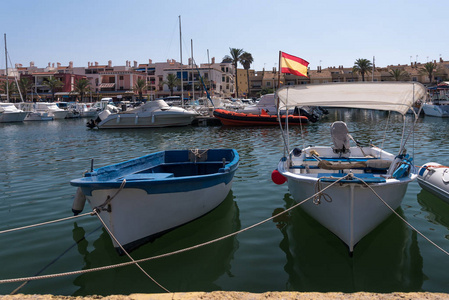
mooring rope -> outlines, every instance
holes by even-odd
[[[315,194],[311,196],[279,213],[259,222],[238,231],[229,234],[206,242],[182,249],[159,255],[155,256],[132,261],[100,267],[83,270],[76,271],[66,272],[54,274],[26,277],[0,280],[0,284],[35,280],[56,278],[66,276],[77,275],[123,267],[135,264],[162,258],[185,252],[199,248],[228,238],[252,229],[278,217],[292,210],[313,198],[317,196]],[[350,175],[347,175],[340,178],[334,182],[322,189],[321,192],[323,192],[329,188],[336,184],[340,181],[347,178]]]
[[[92,215],[92,212],[88,212],[90,213],[81,214],[76,216],[72,216],[60,219],[54,220],[36,224],[26,226],[15,228],[0,231],[0,234],[27,229],[40,226],[46,225],[50,224],[64,221],[76,218],[82,217],[88,215]]]
[[[114,241],[118,244],[121,249],[128,257],[132,262],[134,262],[137,267],[151,280],[162,289],[167,292],[172,293],[170,291],[160,284],[143,269],[131,256],[124,248],[110,230],[101,217],[98,211],[98,209],[94,209],[94,212],[108,233]]]
[[[371,190],[383,203],[388,208],[401,220],[413,230],[416,232],[434,246],[438,249],[444,253],[449,256],[449,252],[448,252],[431,240],[422,233],[407,221],[402,217],[383,199],[377,193],[373,188],[362,179],[358,178],[361,182]]]

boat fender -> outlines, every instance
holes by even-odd
[[[78,188],[75,195],[72,207],[72,212],[73,212],[75,216],[82,212],[84,208],[85,204],[86,198],[80,187],[78,187]]]
[[[287,180],[287,178],[282,175],[276,168],[272,173],[271,175],[272,181],[276,184],[280,185],[285,183]]]

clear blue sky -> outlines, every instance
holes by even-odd
[[[98,62],[106,65],[109,59],[116,65],[125,65],[126,60],[147,63],[149,58],[156,62],[172,59],[180,60],[178,15],[181,15],[183,40],[183,63],[190,57],[190,40],[194,45],[194,57],[197,63],[207,63],[207,52],[218,61],[229,54],[229,48],[242,48],[253,55],[254,61],[252,68],[259,70],[277,68],[279,50],[298,56],[308,61],[311,68],[337,66],[352,67],[355,60],[359,58],[375,59],[376,66],[385,66],[393,64],[408,64],[412,61],[425,62],[429,60],[449,59],[449,1],[383,0],[320,1],[280,0],[227,0],[223,1],[207,0],[178,1],[130,0],[76,0],[72,1],[58,0],[4,0],[1,5],[0,14],[2,57],[4,57],[4,47],[3,33],[6,33],[8,50],[12,63],[21,63],[27,67],[32,60],[39,67],[58,62],[65,66],[72,60],[77,67],[86,67],[88,62]],[[0,68],[5,68],[4,58],[0,62]]]

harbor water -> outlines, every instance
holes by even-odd
[[[72,216],[71,208],[76,189],[68,183],[90,169],[92,160],[95,168],[142,156],[159,150],[182,149],[236,148],[240,156],[240,166],[235,175],[231,192],[221,205],[205,216],[170,232],[130,253],[135,260],[159,255],[203,243],[245,228],[268,218],[294,204],[286,184],[279,186],[271,182],[271,173],[284,153],[282,136],[278,127],[224,127],[220,126],[122,130],[88,130],[85,118],[42,122],[27,122],[15,124],[0,124],[0,231]],[[449,257],[415,232],[394,214],[357,244],[351,257],[345,244],[334,235],[308,216],[299,207],[282,216],[219,242],[179,254],[140,263],[146,272],[170,292],[209,291],[244,291],[257,293],[270,291],[333,292],[412,292],[421,291],[449,293]],[[84,270],[130,261],[126,256],[119,256],[113,247],[111,239],[96,217],[88,215],[76,219],[0,234],[0,280]],[[100,295],[165,292],[133,265],[101,271],[25,282],[0,284],[0,295],[13,293],[68,295]],[[353,137],[363,143],[372,143],[390,152],[397,153],[402,131],[402,117],[391,114],[386,131],[388,113],[357,110],[331,110],[330,115],[316,123],[288,128],[290,143],[300,148],[309,145],[332,145],[328,127],[335,120],[345,120]],[[449,205],[421,188],[416,181],[410,184],[398,213],[415,228],[445,250],[449,252]],[[408,141],[408,153],[414,154],[416,166],[432,161],[449,165],[449,119],[421,117],[414,133]],[[84,213],[91,209],[86,202]]]

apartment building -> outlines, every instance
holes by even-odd
[[[134,88],[139,78],[147,82],[147,88],[144,92],[144,98],[148,100],[169,96],[171,92],[165,82],[168,75],[173,74],[183,81],[183,93],[186,98],[196,98],[206,96],[201,77],[211,96],[224,97],[236,97],[235,82],[238,81],[239,98],[257,97],[262,92],[279,89],[279,85],[316,84],[335,82],[351,82],[362,81],[361,75],[353,73],[352,67],[346,68],[342,66],[322,68],[320,66],[315,70],[308,69],[308,77],[302,77],[289,74],[281,74],[274,68],[270,71],[264,70],[260,71],[248,70],[249,78],[246,69],[237,69],[237,79],[231,62],[216,63],[213,57],[210,63],[192,66],[191,59],[185,66],[173,59],[162,62],[154,62],[150,59],[148,63],[140,64],[136,62],[126,61],[125,66],[113,66],[110,60],[107,65],[102,65],[97,62],[88,62],[87,67],[74,67],[71,61],[66,67],[58,63],[49,63],[45,68],[38,68],[32,61],[28,67],[16,63],[15,68],[8,68],[8,79],[6,79],[5,70],[0,70],[0,81],[13,81],[17,78],[30,78],[34,88],[27,95],[27,99],[49,99],[51,95],[50,90],[43,82],[53,77],[61,81],[64,86],[54,93],[58,100],[74,100],[78,97],[74,91],[74,83],[81,78],[87,78],[91,86],[91,92],[88,96],[89,101],[96,101],[104,97],[110,97],[116,100],[135,100],[137,94]],[[425,64],[416,62],[409,65],[392,65],[385,67],[375,68],[374,72],[365,74],[365,81],[390,81],[395,79],[390,71],[398,69],[402,71],[405,76],[402,80],[416,81],[425,84],[430,84],[430,80],[426,74],[421,71]],[[441,58],[437,63],[437,70],[433,73],[432,83],[449,80],[449,63]],[[173,95],[181,96],[181,87],[175,87]]]

